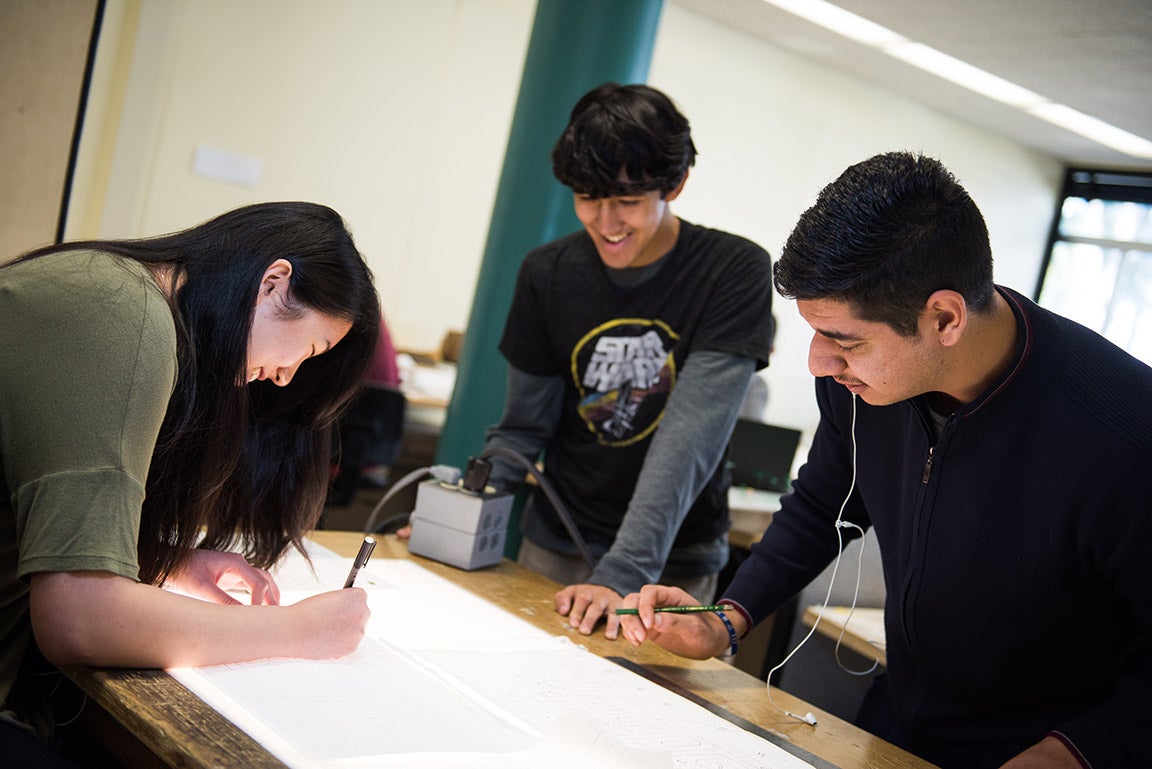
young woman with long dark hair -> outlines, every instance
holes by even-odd
[[[325,500],[334,423],[359,386],[377,343],[381,312],[370,272],[338,213],[321,205],[291,202],[248,205],[181,232],[149,239],[65,243],[35,250],[0,268],[0,699],[0,743],[23,739],[29,725],[43,737],[51,727],[43,699],[54,681],[38,674],[42,663],[153,667],[202,665],[268,657],[335,658],[356,649],[369,614],[362,590],[336,590],[284,608],[267,569],[317,523]],[[245,606],[227,591],[238,588],[251,593]]]

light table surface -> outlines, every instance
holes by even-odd
[[[638,649],[621,640],[607,641],[601,631],[585,638],[572,629],[552,608],[556,584],[509,561],[471,573],[408,555],[406,545],[392,536],[380,537],[373,558],[411,558],[436,574],[558,636],[566,636],[599,655],[613,658],[644,672],[647,677],[716,711],[742,719],[842,769],[930,769],[931,765],[780,690],[773,689],[777,705],[795,712],[813,711],[820,722],[816,728],[788,719],[770,702],[763,682],[716,659],[697,661],[680,658],[648,643]],[[259,744],[163,671],[71,668],[67,675],[90,697],[88,721],[126,766],[207,769],[211,767],[242,766],[253,769],[284,766]],[[348,558],[354,555],[363,537],[360,533],[323,531],[313,533],[312,540]]]

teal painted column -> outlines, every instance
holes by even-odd
[[[529,250],[580,227],[572,209],[572,193],[552,177],[550,152],[578,98],[602,82],[639,83],[646,81],[663,0],[539,0],[536,12],[485,250],[459,361],[457,380],[438,447],[437,463],[464,468],[468,458],[482,451],[486,429],[498,421],[503,409],[507,368],[498,348],[520,263]],[[508,532],[518,548],[517,527]]]

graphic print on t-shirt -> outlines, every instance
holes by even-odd
[[[578,412],[599,443],[610,446],[625,446],[647,437],[656,427],[663,415],[669,394],[675,383],[676,373],[672,350],[678,337],[664,322],[652,319],[627,318],[614,320],[599,326],[583,337],[572,350],[571,363],[574,383],[581,397]]]

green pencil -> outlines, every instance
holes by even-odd
[[[664,607],[658,607],[654,611],[659,612],[682,613],[729,611],[734,609],[733,605],[724,604],[719,605],[670,606]],[[638,609],[621,608],[614,611],[615,615],[638,615]]]

